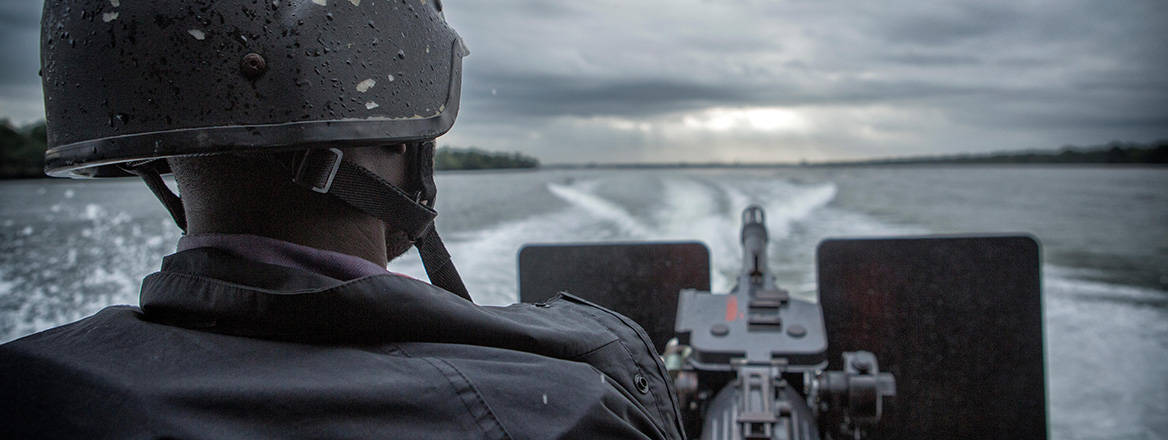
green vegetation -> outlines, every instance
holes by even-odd
[[[17,128],[6,119],[0,121],[0,178],[15,178],[44,177],[44,154],[47,142],[45,124],[41,122]]]
[[[535,158],[517,153],[506,153],[492,152],[475,148],[458,148],[443,146],[435,154],[435,166],[437,170],[466,170],[499,169],[534,168],[539,167],[539,161]]]
[[[821,165],[889,165],[912,164],[1168,164],[1168,140],[1160,140],[1147,144],[1113,141],[1105,145],[1082,147],[1070,145],[1054,151],[997,152],[993,153],[880,159],[849,162],[830,162]]]
[[[1104,145],[1085,147],[1065,146],[1057,150],[1035,150],[940,156],[901,157],[847,161],[801,162],[746,163],[702,162],[652,163],[562,164],[550,165],[549,168],[600,168],[633,169],[678,168],[765,168],[802,166],[819,167],[948,164],[1094,164],[1111,165],[1134,164],[1163,165],[1168,163],[1168,140],[1159,140],[1151,143],[1139,143],[1114,141]]]
[[[11,122],[5,119],[0,121],[0,178],[23,178],[44,177],[44,154],[47,142],[45,123],[39,122],[21,127],[14,126]],[[533,168],[539,167],[539,160],[519,153],[504,153],[492,152],[475,148],[458,148],[443,146],[436,152],[435,165],[437,170],[467,170]]]

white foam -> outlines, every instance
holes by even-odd
[[[736,195],[727,193],[724,189],[712,187],[706,182],[688,178],[671,178],[664,181],[664,204],[657,214],[661,227],[657,238],[665,240],[696,240],[705,244],[711,255],[711,285],[724,290],[729,287],[737,270],[737,228],[734,224],[736,215],[721,208],[721,201],[727,198],[734,199]],[[746,203],[739,195],[739,201],[730,203]]]
[[[1110,283],[1089,279],[1101,275],[1100,271],[1087,269],[1074,269],[1048,264],[1043,266],[1043,282],[1044,290],[1061,295],[1077,296],[1082,298],[1086,298],[1124,302],[1168,301],[1168,291],[1151,288]]]
[[[826,183],[815,185],[794,185],[778,179],[769,181],[756,181],[733,184],[723,182],[720,185],[730,199],[730,211],[736,216],[750,204],[757,204],[765,209],[768,232],[772,240],[789,236],[792,224],[804,220],[811,214],[831,202],[839,191],[834,183]]]
[[[455,234],[446,237],[446,244],[450,251],[452,258],[476,302],[488,305],[503,305],[517,302],[517,253],[525,243],[560,242],[566,239],[582,241],[587,238],[578,234],[583,228],[586,218],[575,214],[570,209],[557,212],[523,218],[471,233]],[[426,280],[425,270],[416,252],[410,252],[389,264],[389,270]]]
[[[547,184],[548,190],[558,197],[580,208],[593,217],[607,221],[619,227],[632,238],[644,239],[652,235],[651,229],[620,206],[595,194],[594,191],[598,182],[593,181],[565,185],[553,183]]]
[[[1147,302],[1162,305],[1168,296],[1168,291],[1076,278],[1090,272],[1044,264],[1043,292],[1046,345],[1049,391],[1052,403],[1051,421],[1056,436],[1086,438],[1155,438],[1147,430],[1146,414],[1168,414],[1168,387],[1164,387],[1168,366],[1164,361],[1168,356],[1168,314],[1163,307],[1146,306]],[[1094,421],[1085,425],[1078,422],[1087,419]],[[1117,405],[1127,409],[1115,411]]]
[[[165,250],[163,244],[176,238],[177,232],[171,224],[146,225],[123,210],[111,215],[110,210],[98,204],[83,205],[60,203],[47,207],[63,216],[83,220],[78,232],[63,235],[58,243],[50,244],[42,243],[25,249],[21,264],[10,267],[0,283],[0,294],[11,301],[14,308],[0,315],[0,339],[10,340],[86,317],[110,305],[136,303],[141,278],[155,269]],[[164,233],[157,233],[159,226]],[[149,234],[145,229],[156,231]]]
[[[99,205],[90,203],[85,206],[85,210],[81,217],[87,220],[98,220],[103,213],[104,213],[104,209]]]
[[[837,190],[833,184],[799,186],[769,181],[757,186],[767,190],[714,184],[701,179],[662,177],[661,204],[647,216],[639,217],[617,203],[602,196],[599,189],[606,181],[597,180],[581,181],[569,184],[547,183],[547,191],[568,203],[568,207],[559,211],[522,218],[470,233],[447,235],[446,241],[455,262],[477,301],[488,304],[506,304],[516,301],[516,263],[514,257],[523,244],[545,242],[577,242],[627,240],[696,240],[705,243],[711,252],[713,285],[717,289],[728,290],[738,270],[740,255],[738,239],[739,212],[751,203],[769,202],[768,210],[782,209],[784,213],[768,218],[769,227],[781,229],[786,235],[790,224],[807,218],[813,212],[831,201]],[[391,270],[425,280],[424,268],[415,253],[411,252],[390,264]],[[605,225],[617,228],[618,236],[605,231]],[[778,190],[765,184],[778,185]]]

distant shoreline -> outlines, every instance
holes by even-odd
[[[1109,167],[1122,166],[1157,167],[1168,165],[1168,140],[1161,140],[1147,144],[1114,141],[1106,145],[1087,147],[1066,146],[1058,150],[1032,150],[975,154],[883,158],[845,161],[753,163],[702,162],[692,163],[681,162],[669,163],[586,163],[582,164],[566,163],[544,165],[550,169],[580,169],[599,168],[622,169],[687,168],[796,168],[857,167],[940,165],[968,166],[975,165],[1101,166]]]
[[[516,152],[499,152],[473,148],[441,147],[435,153],[435,170],[442,173],[530,171],[544,169],[759,169],[786,168],[820,168],[912,166],[995,166],[1012,165],[1074,167],[1163,167],[1168,165],[1168,139],[1147,143],[1113,141],[1107,144],[1086,147],[1066,146],[1059,149],[1045,150],[1004,151],[988,153],[863,159],[859,160],[752,163],[717,162],[595,163],[573,163],[541,164],[539,159]],[[43,174],[46,133],[43,122],[23,127],[14,127],[6,121],[0,121],[0,180],[48,178]]]
[[[952,163],[934,162],[932,163],[899,163],[855,164],[851,163],[833,164],[716,164],[594,164],[554,164],[544,165],[537,168],[495,168],[473,169],[452,169],[436,170],[436,175],[508,174],[561,170],[697,170],[733,169],[754,170],[777,169],[886,168],[974,168],[978,167],[993,168],[1052,168],[1069,169],[1073,168],[1118,169],[1168,169],[1168,164],[1148,163]],[[50,180],[66,181],[70,179],[60,179],[43,176],[22,176],[0,177],[0,182],[10,182]],[[131,175],[126,177],[101,180],[137,179]]]
[[[646,170],[657,169],[800,169],[823,168],[883,168],[952,167],[956,168],[969,167],[978,167],[1085,168],[1107,168],[1111,169],[1126,168],[1168,168],[1168,164],[1156,163],[1097,163],[1087,162],[1077,163],[1043,162],[1019,163],[990,163],[918,162],[912,163],[811,163],[807,164],[789,163],[754,164],[703,163],[699,164],[664,164],[642,163],[592,164],[550,164],[541,166],[539,170],[576,170],[599,169],[627,169],[631,170],[642,169]],[[507,171],[502,169],[481,171]]]

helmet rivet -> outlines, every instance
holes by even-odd
[[[243,57],[241,64],[241,70],[245,77],[251,79],[255,79],[262,75],[266,70],[267,68],[265,59],[260,55],[256,53],[250,53]]]

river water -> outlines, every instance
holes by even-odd
[[[766,207],[772,243],[770,260],[782,286],[803,297],[815,297],[814,251],[817,243],[825,237],[1027,231],[1043,242],[1044,306],[1051,432],[1054,438],[1168,438],[1168,168],[916,166],[912,167],[677,170],[550,170],[530,172],[447,173],[439,175],[439,226],[476,302],[503,305],[516,300],[516,253],[524,243],[653,240],[700,240],[710,248],[714,291],[727,291],[739,265],[738,214],[752,202]],[[160,206],[139,182],[132,180],[98,181],[35,180],[0,182],[0,343],[84,317],[110,304],[136,304],[140,279],[156,269],[162,256],[172,252],[179,233]],[[389,268],[425,279],[416,255],[407,254]]]

